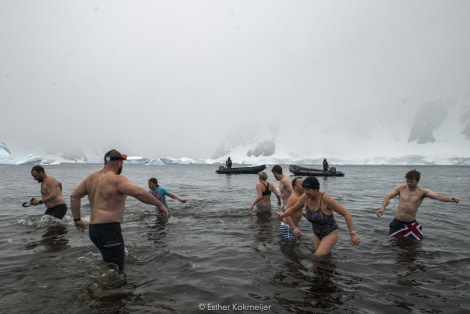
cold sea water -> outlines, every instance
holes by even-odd
[[[173,215],[165,226],[156,221],[153,207],[128,197],[122,229],[126,247],[125,274],[107,276],[100,254],[88,238],[88,232],[80,233],[74,228],[70,208],[63,221],[51,221],[42,217],[44,206],[23,208],[21,204],[32,196],[38,197],[40,185],[30,176],[31,166],[1,165],[0,237],[0,312],[6,313],[275,313],[470,313],[470,223],[470,166],[336,166],[345,176],[320,179],[321,189],[332,195],[351,212],[362,243],[358,246],[351,246],[344,217],[335,215],[340,227],[340,236],[332,255],[320,261],[312,259],[313,249],[311,227],[305,219],[298,225],[304,235],[297,244],[291,245],[280,240],[276,215],[280,209],[274,204],[272,216],[258,216],[246,210],[256,197],[257,175],[223,175],[215,173],[217,165],[175,165],[153,166],[125,164],[123,172],[133,183],[147,189],[147,179],[156,176],[161,187],[188,200],[186,204],[167,199]],[[382,218],[376,218],[376,213],[385,195],[404,180],[405,172],[415,168],[421,171],[421,186],[460,198],[460,204],[448,203],[425,199],[420,208],[417,219],[423,225],[424,241],[400,241],[386,236],[398,202],[393,200]],[[45,167],[47,173],[61,181],[68,206],[71,191],[89,173],[102,167],[98,164],[63,164]],[[82,217],[89,218],[88,200],[82,201]],[[267,167],[268,181],[278,184]],[[284,172],[291,177],[287,165],[283,165]]]

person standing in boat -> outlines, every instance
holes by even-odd
[[[278,200],[278,206],[282,205],[281,204],[281,199],[280,194],[274,185],[274,184],[267,182],[268,177],[265,171],[259,173],[259,183],[256,185],[257,197],[249,209],[254,211],[257,213],[271,213],[271,198],[270,200],[271,192],[275,194]]]
[[[232,161],[230,157],[228,157],[228,159],[226,161],[226,168],[232,168]]]
[[[324,171],[328,171],[329,169],[329,165],[326,159],[326,157],[323,161],[323,169]]]
[[[185,204],[187,200],[180,197],[172,193],[169,193],[166,189],[159,186],[158,184],[158,180],[155,178],[150,178],[148,182],[149,192],[150,194],[154,195],[157,199],[161,201],[168,211],[168,216],[171,216],[171,212],[169,207],[166,201],[166,196],[168,196]],[[162,215],[160,211],[159,211],[157,206],[156,213],[157,217],[162,220]]]
[[[320,184],[316,177],[310,176],[303,180],[302,187],[304,192],[293,206],[289,206],[284,212],[278,215],[279,219],[290,216],[305,208],[307,220],[312,223],[313,236],[313,240],[315,251],[314,256],[317,257],[328,255],[332,250],[336,244],[339,234],[339,228],[333,214],[335,212],[344,216],[349,232],[352,245],[358,245],[360,242],[360,238],[356,233],[352,217],[348,210],[341,205],[332,197],[326,193],[320,191]],[[297,239],[301,237],[301,231],[297,228],[293,231]]]
[[[438,200],[444,202],[450,202],[459,203],[459,199],[455,197],[450,197],[443,194],[439,194],[427,189],[419,187],[418,185],[420,178],[420,172],[416,170],[411,170],[405,175],[406,183],[399,185],[390,193],[384,199],[381,207],[377,212],[377,216],[380,217],[384,214],[384,211],[392,198],[399,196],[399,200],[398,207],[395,214],[394,219],[390,224],[389,236],[394,237],[408,237],[423,240],[422,227],[416,220],[417,211],[425,197]]]
[[[272,169],[273,176],[280,182],[279,185],[279,190],[280,192],[283,205],[285,207],[289,198],[293,191],[292,183],[291,182],[287,176],[283,175],[282,167],[279,165],[275,165]]]

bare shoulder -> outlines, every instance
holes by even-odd
[[[337,202],[332,196],[325,192],[323,192],[322,196],[322,200],[327,203],[337,203]]]
[[[407,189],[407,185],[408,184],[404,183],[399,185],[395,188],[395,190],[402,191]]]
[[[284,176],[281,181],[284,185],[289,186],[291,186],[291,182],[289,178],[286,176]]]

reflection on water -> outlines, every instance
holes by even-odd
[[[68,243],[68,239],[64,236],[68,233],[67,227],[60,223],[53,223],[45,228],[48,230],[42,235],[42,239],[38,241],[31,242],[26,244],[26,249],[33,249],[41,245],[45,247],[49,251],[59,251],[64,250],[70,247]]]
[[[159,248],[162,248],[167,246],[167,244],[165,240],[167,233],[165,229],[167,222],[158,219],[154,219],[153,223],[146,223],[146,228],[150,229],[147,233],[147,238]]]
[[[290,294],[281,294],[276,297],[277,301],[289,312],[298,312],[299,310],[305,313],[310,312],[315,308],[315,312],[334,312],[342,308],[343,303],[343,292],[334,281],[339,279],[335,277],[336,265],[331,256],[327,256],[320,261],[315,260],[312,264],[303,264],[306,260],[299,250],[298,244],[281,240],[280,245],[281,250],[287,258],[280,272],[275,273],[273,280],[287,289],[295,288],[299,292],[303,292],[298,297]]]
[[[135,298],[133,292],[136,287],[128,285],[125,273],[104,267],[99,269],[99,275],[93,274],[91,280],[92,283],[86,288],[88,293],[83,296],[85,301],[89,303],[93,309],[99,310],[108,313],[121,313],[125,312],[129,302]]]
[[[272,213],[259,213],[253,214],[256,218],[250,228],[256,230],[255,241],[260,245],[266,246],[267,243],[272,243],[273,239],[273,234],[272,230],[273,228],[273,224]]]
[[[402,264],[406,266],[407,271],[401,274],[397,274],[397,284],[401,286],[410,287],[414,287],[421,286],[422,284],[421,279],[416,279],[414,275],[417,273],[422,273],[426,272],[426,267],[421,263],[419,261],[420,256],[423,255],[422,246],[422,242],[415,239],[409,238],[392,238],[391,241],[394,241],[394,249],[396,252],[396,261],[398,264]]]
[[[421,252],[422,242],[415,239],[409,238],[390,238],[394,243],[392,244],[396,253],[396,262],[400,264],[405,264],[407,265],[415,262]]]

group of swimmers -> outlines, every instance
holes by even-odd
[[[169,217],[169,209],[166,199],[166,195],[185,204],[186,199],[181,198],[160,187],[156,178],[149,179],[148,183],[149,191],[133,184],[125,177],[121,175],[123,162],[128,157],[114,149],[107,152],[104,157],[104,165],[101,170],[91,173],[75,188],[70,197],[70,204],[75,227],[80,231],[85,231],[87,226],[81,218],[80,210],[82,197],[88,196],[90,207],[90,217],[88,226],[90,239],[101,252],[104,262],[112,269],[123,271],[125,258],[124,243],[120,225],[123,220],[125,201],[129,195],[144,203],[156,206],[156,214],[161,219],[166,221]],[[67,211],[66,203],[62,193],[62,184],[54,178],[46,174],[43,166],[34,166],[31,172],[34,179],[41,183],[41,200],[32,198],[29,203],[35,206],[43,204],[47,207],[46,214],[62,219]]]
[[[112,269],[123,271],[125,258],[124,243],[120,226],[123,220],[125,201],[129,195],[144,203],[156,206],[156,213],[159,218],[165,220],[169,218],[169,209],[164,196],[168,196],[185,204],[186,200],[181,198],[160,187],[156,178],[148,179],[149,192],[133,184],[125,177],[120,175],[127,156],[114,149],[105,153],[103,168],[89,175],[75,188],[70,197],[71,210],[76,229],[83,232],[88,227],[81,218],[81,198],[88,196],[90,208],[90,217],[88,226],[90,239],[100,251],[104,262]],[[338,226],[333,215],[334,211],[345,217],[353,246],[360,244],[360,238],[355,229],[351,214],[331,196],[321,191],[319,181],[314,177],[296,178],[290,182],[289,178],[283,175],[281,166],[277,165],[272,168],[273,175],[280,182],[279,193],[272,183],[267,182],[267,174],[263,172],[259,173],[259,182],[256,186],[257,197],[250,208],[259,213],[271,212],[270,194],[275,193],[279,205],[283,204],[283,212],[277,216],[281,220],[280,227],[281,238],[289,240],[298,240],[302,234],[297,226],[303,215],[312,224],[313,238],[316,257],[329,254],[338,240]],[[382,215],[391,198],[400,195],[399,202],[395,218],[390,225],[390,236],[413,236],[418,239],[422,240],[421,227],[415,220],[418,208],[425,197],[447,202],[459,202],[458,198],[436,193],[418,186],[420,175],[418,171],[412,170],[406,174],[406,184],[398,185],[384,200],[381,208],[377,213],[377,217]],[[62,220],[67,210],[65,200],[62,195],[62,184],[54,178],[46,174],[42,166],[34,166],[31,172],[34,179],[41,183],[41,200],[31,198],[30,205],[44,204],[47,208],[46,213]]]
[[[279,181],[279,192],[272,183],[267,182],[267,175],[264,171],[259,173],[259,182],[256,186],[257,197],[249,209],[259,213],[271,212],[270,194],[274,193],[278,200],[278,206],[283,202],[282,213],[278,214],[280,235],[283,240],[295,241],[303,235],[297,226],[303,216],[312,224],[314,250],[314,256],[324,256],[329,254],[336,244],[339,234],[338,225],[334,216],[334,212],[344,216],[348,228],[352,245],[358,245],[361,241],[355,229],[352,217],[349,211],[328,194],[320,191],[320,184],[317,178],[312,176],[306,178],[296,177],[291,181],[283,174],[281,165],[275,165],[272,169],[273,176]],[[378,217],[382,216],[387,206],[392,198],[399,196],[399,201],[394,220],[390,224],[389,236],[396,237],[410,237],[422,241],[422,227],[416,220],[417,211],[422,201],[425,197],[445,202],[459,203],[459,199],[440,194],[419,186],[420,174],[417,170],[411,170],[405,175],[406,183],[399,185],[384,198],[381,208],[376,212]]]

